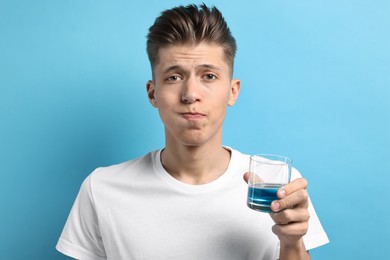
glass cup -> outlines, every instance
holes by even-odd
[[[248,188],[248,194],[247,203],[248,207],[254,210],[262,212],[272,212],[270,206],[273,200],[278,200],[277,193],[278,189],[290,182],[291,174],[291,169],[292,159],[283,156],[268,154],[257,154],[250,157]]]

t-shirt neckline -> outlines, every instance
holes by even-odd
[[[219,188],[234,175],[236,163],[234,163],[237,159],[237,155],[235,150],[234,150],[229,147],[225,146],[223,147],[231,152],[230,160],[226,170],[223,174],[216,179],[208,183],[204,184],[195,185],[182,182],[178,180],[172,176],[166,171],[161,162],[161,155],[162,149],[155,151],[153,158],[153,163],[155,170],[156,174],[165,182],[172,187],[177,190],[188,193],[204,193],[217,190]]]

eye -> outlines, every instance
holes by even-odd
[[[181,79],[181,77],[176,75],[174,75],[169,77],[168,76],[167,81],[177,81]]]
[[[207,73],[209,74],[205,74],[203,78],[204,79],[210,81],[216,79],[217,77],[213,74]]]

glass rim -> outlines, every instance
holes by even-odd
[[[288,164],[292,164],[293,160],[289,157],[281,155],[266,153],[261,153],[257,154],[254,154],[250,156],[250,160],[252,160],[258,162],[267,163],[272,164],[272,161],[282,162]],[[267,160],[267,162],[263,161],[265,160],[260,160],[256,158],[262,158]]]

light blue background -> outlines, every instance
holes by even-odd
[[[312,251],[313,259],[389,259],[390,227],[389,223],[390,139],[390,1],[337,0],[307,1],[243,1],[205,1],[216,5],[224,14],[238,42],[235,75],[242,80],[242,91],[238,103],[229,110],[224,130],[224,143],[246,153],[270,152],[292,156],[295,165],[310,182],[309,191],[319,216],[331,240],[330,244]],[[144,85],[151,76],[145,49],[145,37],[148,28],[162,9],[190,2],[176,1],[34,1],[0,0],[0,206],[0,257],[6,259],[65,259],[54,248],[82,181],[94,168],[127,160],[164,146],[163,128],[156,111],[148,104]]]

